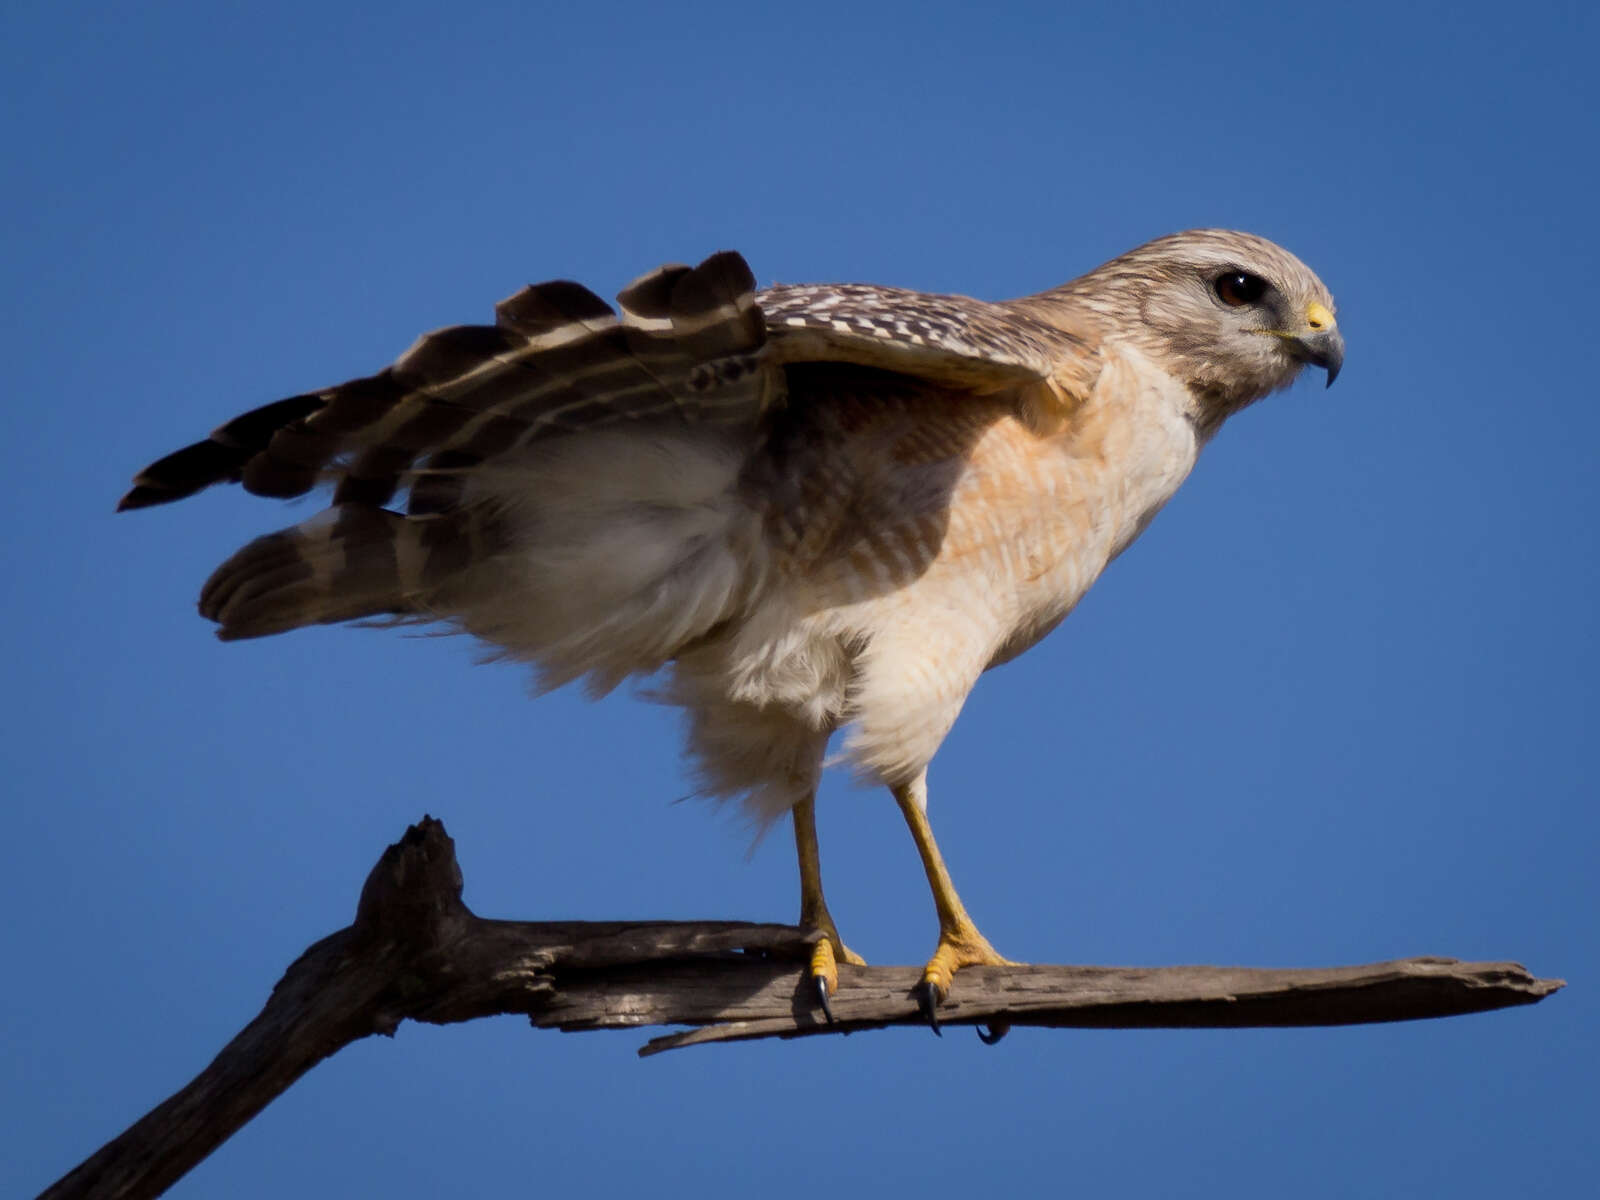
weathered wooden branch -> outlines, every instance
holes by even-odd
[[[364,885],[354,924],[309,947],[285,973],[262,1011],[198,1077],[42,1194],[47,1198],[158,1196],[318,1062],[368,1034],[392,1034],[403,1019],[443,1024],[501,1013],[526,1013],[537,1027],[581,1030],[688,1024],[697,1028],[656,1038],[640,1049],[643,1055],[703,1042],[832,1034],[923,1022],[913,994],[919,967],[841,967],[834,1025],[823,1022],[801,973],[815,935],[793,926],[732,922],[517,922],[478,918],[461,902],[461,872],[443,824],[426,817],[386,851]],[[1440,1017],[1536,1002],[1564,984],[1535,978],[1516,963],[1469,963],[1424,957],[1362,966],[1314,969],[1202,967],[1132,968],[1053,966],[970,968],[959,973],[940,1018],[947,1024],[1105,1028],[1330,1025]]]

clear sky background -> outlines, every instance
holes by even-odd
[[[1591,1192],[1597,1163],[1597,640],[1596,21],[1590,5],[944,5],[10,4],[0,53],[5,366],[5,809],[0,1194],[34,1193],[185,1082],[252,1016],[300,949],[350,920],[361,881],[383,847],[426,811],[455,835],[474,909],[506,918],[794,918],[797,880],[786,829],[747,854],[741,826],[683,796],[677,715],[621,694],[595,706],[568,692],[529,702],[517,669],[478,666],[466,641],[334,628],[224,647],[193,611],[199,582],[242,541],[310,512],[219,490],[165,511],[112,515],[131,472],[247,407],[380,368],[427,328],[488,319],[492,304],[531,280],[575,276],[607,295],[655,264],[739,248],[763,281],[864,280],[1000,299],[1057,284],[1152,236],[1189,226],[1228,225],[1275,237],[1316,268],[1338,297],[1349,362],[1332,392],[1316,376],[1231,422],[1175,502],[1050,640],[981,683],[931,772],[933,819],[969,908],[1003,952],[1033,961],[1321,965],[1427,953],[1521,961],[1572,986],[1538,1007],[1438,1022],[1326,1031],[1018,1032],[991,1050],[964,1029],[705,1048],[637,1061],[644,1034],[557,1036],[508,1018],[366,1041],[318,1067],[173,1191],[178,1196],[558,1194],[844,1196],[887,1182],[921,1193],[1500,1197]],[[848,942],[876,963],[922,962],[936,931],[914,850],[887,795],[831,777],[820,806],[828,896]]]

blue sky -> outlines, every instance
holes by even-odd
[[[981,1184],[989,1191],[1499,1196],[1586,1192],[1596,1171],[1596,611],[1595,161],[1597,20],[1584,5],[1487,5],[993,6],[89,5],[15,3],[0,52],[5,356],[11,373],[5,523],[7,857],[0,1193],[36,1192],[205,1066],[304,945],[349,921],[362,877],[383,847],[426,810],[456,836],[473,908],[493,917],[793,919],[797,886],[787,832],[747,853],[739,825],[681,797],[677,715],[621,694],[595,706],[568,692],[529,702],[517,670],[475,666],[469,643],[336,628],[224,647],[192,610],[199,583],[240,542],[305,514],[227,491],[154,512],[112,516],[130,472],[247,407],[377,369],[429,327],[487,319],[492,304],[531,280],[576,276],[607,295],[654,264],[738,247],[763,281],[864,280],[998,298],[1050,287],[1157,233],[1206,224],[1245,228],[1280,240],[1316,268],[1337,296],[1350,356],[1333,391],[1310,379],[1231,422],[1174,503],[1049,641],[982,682],[931,772],[932,817],[969,907],[998,948],[1018,959],[1104,963],[1336,964],[1423,953],[1521,961],[1572,986],[1538,1007],[1441,1022],[1328,1031],[1018,1032],[992,1050],[963,1030],[705,1048],[638,1062],[640,1036],[535,1034],[513,1017],[363,1042],[319,1067],[173,1191],[172,1195],[481,1194],[508,1189],[844,1195],[886,1181],[938,1196]],[[914,852],[888,796],[830,778],[820,804],[828,896],[848,942],[875,962],[921,962],[936,932]]]

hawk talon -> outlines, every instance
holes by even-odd
[[[819,975],[814,977],[813,981],[818,1001],[823,1012],[826,1024],[832,1025],[836,1023],[831,1009],[828,980],[824,977]]]
[[[841,960],[852,965],[864,965],[864,960],[839,942],[830,918],[824,917],[826,924],[816,926],[827,930],[815,944],[808,970],[817,998],[827,1024],[835,1024],[835,1018],[831,1008],[831,999],[838,991],[837,963]]]
[[[1011,1028],[1010,1023],[998,1022],[985,1026],[981,1025],[975,1026],[975,1030],[981,1042],[987,1046],[997,1045],[1007,1034]]]
[[[932,981],[925,979],[917,985],[914,991],[920,1011],[926,1019],[935,1035],[942,1037],[942,1031],[936,1011],[945,998],[945,991]]]

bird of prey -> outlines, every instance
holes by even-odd
[[[204,583],[198,606],[224,640],[261,637],[320,622],[444,622],[531,668],[544,689],[582,679],[594,693],[649,676],[655,696],[687,710],[688,752],[705,795],[739,799],[760,825],[792,813],[801,882],[800,921],[820,934],[808,969],[826,1017],[847,950],[824,900],[813,810],[829,735],[847,727],[844,756],[861,775],[888,786],[909,826],[932,890],[940,934],[918,994],[931,1023],[960,967],[1005,963],[964,910],[927,821],[926,770],[981,672],[1029,649],[1058,623],[1173,495],[1226,417],[1291,382],[1307,363],[1337,375],[1344,353],[1328,289],[1299,259],[1270,241],[1240,232],[1197,229],[1151,241],[1058,288],[1002,303],[861,284],[758,287],[744,260],[732,251],[650,272],[621,291],[617,311],[575,282],[533,284],[497,306],[495,323],[428,333],[382,372],[258,407],[139,472],[120,509],[163,504],[225,481],[265,497],[292,497],[329,484],[332,503],[314,518],[249,542]]]

